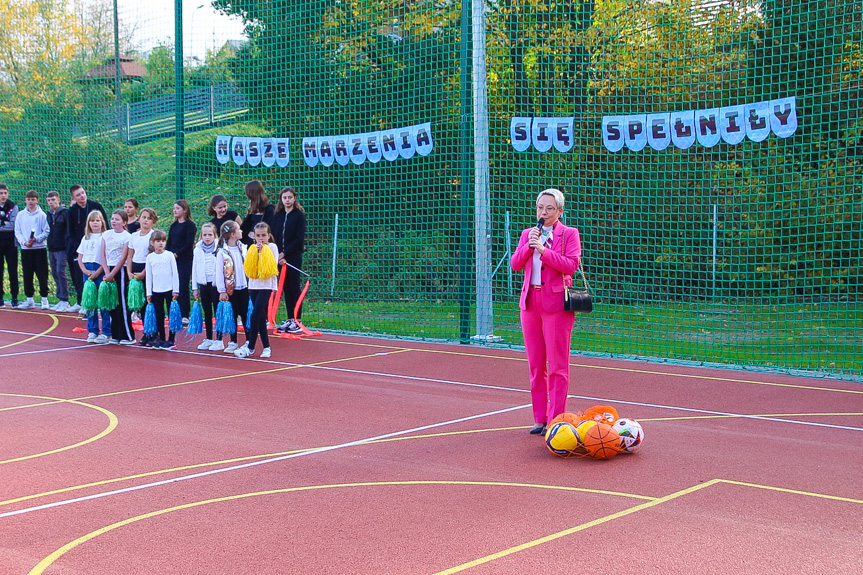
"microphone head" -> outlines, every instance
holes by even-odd
[[[544,226],[545,220],[544,218],[539,218],[537,224],[537,228],[542,228],[540,227]]]

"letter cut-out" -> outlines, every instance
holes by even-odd
[[[697,140],[703,146],[709,148],[714,146],[719,142],[721,138],[719,126],[719,108],[709,108],[711,109],[696,110],[694,116]]]
[[[514,117],[511,119],[510,134],[511,144],[516,151],[523,152],[530,148],[532,140],[532,118],[528,117]]]
[[[646,117],[646,123],[647,139],[648,143],[652,149],[659,151],[666,149],[671,142],[670,119],[670,114],[666,113],[659,113],[657,114],[648,114]]]
[[[275,157],[276,165],[283,168],[288,166],[290,158],[289,149],[289,138],[285,137],[285,138],[274,138],[275,152]]]
[[[552,140],[553,136],[553,131],[555,123],[553,118],[543,117],[538,117],[533,119],[532,126],[532,144],[537,151],[544,153],[549,151],[553,144]]]
[[[682,149],[688,149],[695,142],[696,138],[694,119],[694,113],[691,111],[673,112],[670,113],[671,134],[672,141],[677,148]]]
[[[726,143],[730,145],[737,145],[746,137],[745,120],[745,106],[739,105],[737,106],[729,106],[720,108],[719,115],[719,122],[721,138]]]
[[[637,152],[643,149],[647,143],[646,124],[646,115],[630,115],[625,118],[624,128],[625,144],[630,151]]]
[[[333,137],[318,137],[318,147],[319,161],[322,166],[328,167],[333,165],[334,161],[334,144]]]
[[[399,158],[398,134],[398,130],[386,130],[381,132],[381,145],[383,157],[388,161],[392,162]]]
[[[382,159],[382,154],[380,144],[380,132],[371,132],[364,134],[365,145],[366,149],[366,156],[369,161],[373,163],[377,163]]]
[[[262,138],[260,143],[261,157],[261,164],[265,167],[272,167],[275,163],[275,151],[274,140],[271,138]]]
[[[565,153],[572,149],[574,142],[574,117],[561,117],[555,119],[552,134],[552,140],[553,146],[558,152]]]
[[[246,138],[242,137],[233,137],[231,146],[232,150],[232,157],[236,166],[243,166],[246,162]]]
[[[310,167],[314,167],[318,165],[319,159],[317,145],[318,147],[318,138],[311,137],[307,138],[303,138],[302,147],[303,158],[306,164]]]
[[[773,133],[778,137],[783,138],[788,138],[796,132],[798,125],[796,106],[796,97],[790,97],[775,99],[770,102],[770,122]]]
[[[412,125],[398,129],[398,133],[397,144],[399,148],[399,155],[404,159],[409,159],[413,157],[416,151],[416,135]]]
[[[623,130],[623,126],[625,118],[624,116],[603,116],[602,121],[602,126],[603,142],[606,148],[611,152],[618,152],[623,148],[625,141]]]
[[[746,135],[752,141],[757,142],[761,142],[769,136],[771,130],[769,117],[770,111],[770,106],[768,101],[744,105],[744,121],[746,128]]]
[[[347,137],[350,157],[351,162],[356,165],[360,165],[364,163],[366,159],[365,147],[362,134],[352,134]]]
[[[348,137],[343,135],[338,135],[333,137],[333,147],[335,162],[341,166],[345,166],[350,162],[350,158]]]
[[[217,135],[215,143],[215,149],[217,161],[223,165],[228,163],[231,159],[231,137],[227,136]]]
[[[247,161],[250,167],[257,167],[261,162],[262,158],[261,153],[262,151],[261,138],[257,137],[249,137],[247,140]]]
[[[416,148],[417,153],[422,156],[428,156],[432,151],[434,146],[431,127],[431,123],[427,122],[416,126],[415,134]]]

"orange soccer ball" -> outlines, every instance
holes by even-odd
[[[615,457],[621,450],[620,436],[612,427],[612,426],[602,422],[596,422],[596,424],[588,428],[584,434],[583,445],[589,456],[596,459],[606,460]]]

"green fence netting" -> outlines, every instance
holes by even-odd
[[[582,352],[813,372],[857,378],[863,376],[863,309],[861,305],[861,221],[863,217],[863,121],[860,116],[863,21],[859,1],[653,0],[497,0],[464,5],[446,0],[317,0],[295,1],[225,0],[138,12],[129,0],[119,0],[116,45],[112,2],[9,1],[0,10],[0,177],[19,204],[28,188],[43,192],[79,183],[108,208],[120,207],[128,196],[157,210],[166,229],[175,198],[189,199],[194,221],[203,223],[209,197],[222,193],[241,215],[248,209],[242,186],[252,178],[264,182],[274,203],[285,184],[296,188],[309,220],[304,267],[311,276],[304,321],[317,328],[394,336],[521,346],[517,302],[522,276],[511,272],[507,261],[522,229],[535,224],[533,204],[539,190],[556,186],[567,194],[565,221],[581,229],[586,270],[596,296],[595,312],[578,318],[572,346]]]

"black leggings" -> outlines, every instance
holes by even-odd
[[[135,340],[134,331],[131,324],[131,311],[128,307],[128,285],[129,283],[126,270],[122,269],[116,275],[114,279],[118,292],[118,298],[119,302],[117,307],[110,311],[112,331],[112,338],[118,340]]]
[[[254,350],[259,334],[264,348],[269,348],[269,341],[267,329],[267,313],[269,300],[273,292],[270,290],[249,290],[249,294],[253,307],[250,324],[247,335],[247,342],[250,350]]]
[[[301,319],[302,307],[301,305],[297,312],[295,317],[294,309],[301,293],[300,280],[300,273],[296,270],[289,266],[285,266],[287,269],[284,286],[283,287],[283,293],[288,319]],[[302,259],[288,262],[297,267],[302,269]]]
[[[18,252],[13,235],[11,233],[0,236],[0,301],[4,296],[3,286],[4,268],[4,261],[6,265],[6,271],[9,276],[9,282],[11,295],[12,299],[17,301],[19,295]]]
[[[132,262],[131,267],[133,275],[145,271],[145,263],[138,263]],[[141,315],[142,309],[132,309],[131,311],[137,312]],[[138,280],[146,285],[146,278],[143,280]],[[131,276],[129,279],[131,280]],[[143,319],[143,313],[142,316]]]
[[[166,340],[165,335],[165,324],[166,312],[169,313],[171,303],[173,299],[171,291],[166,292],[153,292],[151,296],[151,301],[154,306],[157,325],[157,332],[160,340]],[[174,343],[174,335],[169,329],[167,341]]]
[[[203,285],[198,286],[199,295],[203,313],[205,326],[206,339],[213,340],[213,326],[212,321],[215,314],[215,309],[219,301],[219,295],[216,287],[211,282]]]

